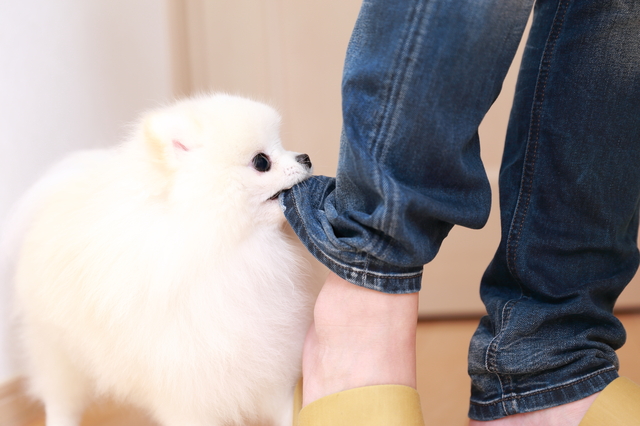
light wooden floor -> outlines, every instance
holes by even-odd
[[[466,362],[468,342],[476,327],[477,320],[454,320],[450,321],[424,321],[419,324],[417,344],[418,368],[418,389],[420,393],[427,426],[463,426],[467,424],[467,401],[469,393],[469,380],[466,373]],[[16,390],[9,387],[0,392],[0,426],[44,426],[43,414],[39,406],[20,398],[12,400],[6,396]],[[640,384],[640,314],[619,315],[627,330],[628,336],[626,345],[618,352],[621,364],[621,373]],[[111,405],[91,409],[86,415],[82,426],[157,426],[138,412]],[[16,419],[28,419],[20,421]]]

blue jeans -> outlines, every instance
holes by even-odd
[[[500,174],[502,240],[479,288],[489,315],[483,317],[470,345],[469,370],[472,381],[470,418],[488,420],[576,401],[601,390],[617,376],[618,362],[614,351],[625,342],[625,330],[612,313],[615,301],[638,267],[637,233],[640,192],[640,4],[637,0],[541,0],[536,3],[534,21],[520,72]],[[477,127],[498,94],[526,24],[534,0],[397,0],[392,2],[364,1],[347,53],[343,79],[343,129],[337,178],[316,176],[284,193],[280,200],[289,222],[306,247],[331,270],[354,284],[389,293],[418,292],[423,265],[432,260],[453,225],[480,228],[486,222],[490,207],[490,188],[480,157]]]

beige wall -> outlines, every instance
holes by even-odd
[[[221,0],[173,0],[177,24],[174,28],[177,42],[175,46],[182,79],[177,85],[185,93],[207,90],[227,91],[257,98],[274,104],[283,114],[283,140],[289,149],[310,154],[317,174],[335,175],[341,123],[340,100],[341,70],[348,40],[360,6],[360,0],[237,0],[232,2]],[[516,62],[508,77],[501,95],[480,128],[483,159],[494,190],[494,207],[488,225],[480,232],[456,227],[445,242],[436,260],[426,266],[421,295],[421,315],[426,316],[477,315],[484,312],[478,293],[478,283],[499,242],[499,218],[497,206],[497,186],[498,172],[510,105],[513,96],[517,67]],[[640,306],[640,285],[634,281],[619,303],[620,307]],[[327,272],[316,263],[315,272],[319,280]]]
[[[273,104],[283,115],[283,140],[289,149],[308,153],[313,161],[316,173],[334,175],[341,123],[340,102],[340,85],[343,60],[351,30],[359,9],[359,1],[349,0],[238,0],[234,1],[214,0],[173,0],[178,15],[185,18],[182,32],[185,45],[178,57],[188,66],[182,86],[192,93],[202,91],[223,91],[255,98]]]

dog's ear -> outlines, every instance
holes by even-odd
[[[181,157],[192,148],[190,143],[193,138],[193,128],[194,124],[187,118],[178,114],[160,111],[158,112],[153,112],[146,116],[143,123],[143,130],[146,147],[153,162],[164,168],[172,170],[177,167]]]

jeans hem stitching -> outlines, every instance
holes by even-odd
[[[422,275],[422,271],[416,272],[412,272],[390,275],[386,275],[382,273],[377,273],[352,267],[339,262],[330,257],[325,253],[315,244],[311,238],[307,238],[307,242],[314,248],[314,254],[316,257],[320,256],[327,262],[335,266],[344,270],[348,270],[365,276],[377,278],[383,278],[397,280],[409,280],[417,278]],[[298,217],[298,221],[300,225],[304,230],[307,235],[311,235],[303,221],[301,219],[302,216],[295,195],[292,196],[296,216]]]
[[[470,405],[482,407],[486,407],[500,404],[506,401],[520,400],[525,398],[542,394],[574,386],[588,380],[608,372],[618,370],[614,365],[590,374],[578,380],[568,383],[547,389],[524,394],[500,398],[501,399],[488,402],[480,402],[470,401]]]

